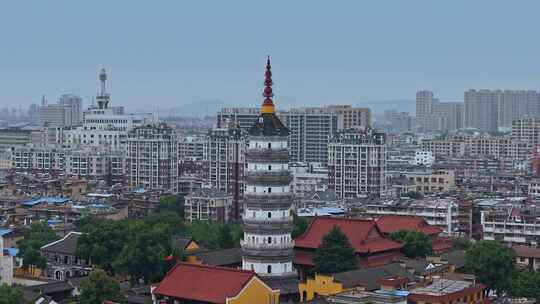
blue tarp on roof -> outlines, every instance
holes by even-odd
[[[13,231],[12,229],[0,228],[0,236],[6,235],[7,234]]]
[[[35,205],[43,203],[52,204],[62,204],[67,202],[71,199],[59,197],[41,197],[43,198],[39,198],[26,201],[21,203],[21,205],[29,207],[35,206]]]
[[[10,256],[17,256],[19,252],[19,249],[14,247],[10,247],[8,248],[4,248],[5,252],[6,250]]]
[[[143,188],[141,187],[136,189],[133,191],[136,193],[146,193],[146,190]]]
[[[52,225],[57,224],[62,222],[61,220],[55,219],[50,219],[46,221],[48,222],[47,223],[50,225]]]

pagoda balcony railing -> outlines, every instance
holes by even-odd
[[[283,243],[254,243],[243,240],[241,240],[240,243],[241,247],[247,249],[256,249],[260,250],[271,249],[290,249],[294,248],[294,241]]]

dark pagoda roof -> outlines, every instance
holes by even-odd
[[[252,136],[288,136],[289,130],[274,113],[263,113],[259,115],[259,116],[252,127],[249,129],[248,134]]]

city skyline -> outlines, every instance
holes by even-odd
[[[5,46],[0,50],[0,80],[4,85],[0,98],[2,106],[27,106],[31,103],[38,103],[44,93],[52,103],[63,93],[73,93],[83,97],[85,107],[90,104],[98,89],[95,73],[104,67],[110,73],[111,103],[125,105],[131,108],[152,110],[191,105],[208,106],[214,104],[246,106],[260,100],[260,64],[268,53],[272,55],[277,72],[274,76],[276,100],[284,107],[348,103],[359,106],[380,101],[405,99],[414,100],[415,91],[423,89],[434,91],[443,101],[463,101],[463,92],[469,89],[538,89],[540,81],[536,75],[540,46],[534,39],[534,13],[540,5],[531,1],[515,6],[496,1],[433,3],[426,1],[409,1],[386,5],[382,3],[347,3],[339,5],[325,5],[303,2],[287,3],[279,2],[263,7],[247,3],[213,4],[212,10],[203,4],[183,4],[170,2],[160,6],[131,4],[126,12],[122,3],[97,2],[83,4],[66,2],[21,4],[9,3],[0,15]],[[477,17],[491,15],[479,24]],[[24,10],[26,18],[14,13]]]

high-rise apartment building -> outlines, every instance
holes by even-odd
[[[369,129],[364,130],[358,129],[348,129],[340,131],[330,142],[328,166],[329,172],[329,189],[333,190],[338,197],[347,198],[370,197],[381,197],[386,191],[386,181],[385,177],[386,165],[386,135],[382,132]]]
[[[57,104],[46,104],[45,99],[42,105],[39,109],[39,114],[40,124],[43,126],[72,127],[80,125],[81,121],[82,98],[76,95],[70,94],[64,94],[59,99]]]
[[[59,99],[58,104],[64,106],[65,112],[64,120],[65,120],[64,126],[77,126],[81,124],[82,120],[82,98],[76,95],[72,94],[62,94]]]
[[[276,114],[290,130],[289,143],[290,160],[293,162],[310,162],[327,163],[328,140],[335,135],[337,130],[350,127],[366,127],[370,126],[371,120],[371,111],[367,108],[357,108],[349,106],[332,106],[328,107],[293,108],[287,111],[279,111]],[[217,126],[223,126],[230,122],[236,122],[243,129],[248,129],[257,118],[259,109],[254,108],[225,108],[218,112]]]
[[[500,128],[507,129],[511,127],[513,120],[528,117],[540,117],[540,93],[536,91],[514,90],[469,90],[465,92],[465,126],[468,127],[476,128],[482,131],[492,132],[496,131]]]
[[[243,129],[249,129],[253,124],[259,115],[261,111],[257,108],[249,107],[233,107],[229,108],[222,108],[217,114],[217,127],[227,126],[231,122],[235,122]]]
[[[239,220],[240,210],[240,201],[244,193],[245,176],[244,175],[246,143],[246,136],[245,132],[232,122],[228,127],[222,128],[214,128],[209,131],[204,144],[203,154],[204,172],[204,179],[212,188],[233,196],[233,212],[232,217]]]
[[[337,113],[327,108],[294,108],[289,111],[280,112],[279,116],[290,131],[288,141],[289,149],[290,162],[327,163],[328,145],[329,139],[334,136],[338,129],[338,123],[339,117]]]
[[[178,148],[175,131],[164,123],[147,125],[134,128],[129,133],[127,141],[127,159],[126,163],[128,175],[128,183],[131,188],[136,188],[141,187],[150,190],[160,190],[174,193],[178,192]]]
[[[464,103],[460,102],[440,102],[431,91],[418,91],[416,95],[416,114],[417,126],[420,131],[425,132],[440,131],[444,132],[463,128]]]
[[[393,110],[386,110],[384,114],[386,122],[388,126],[387,129],[393,132],[398,133],[404,133],[413,131],[413,117],[407,112],[400,112]]]
[[[353,107],[350,105],[335,105],[333,106],[329,106],[328,109],[337,114],[339,118],[338,127],[340,129],[346,129],[358,127],[362,127],[366,128],[370,127],[372,123],[371,118],[371,110],[368,108],[357,107]]]
[[[455,130],[463,128],[464,110],[464,102],[438,102],[434,104],[433,111],[433,116],[436,122],[434,126],[436,130],[444,131],[448,131]]]
[[[438,100],[434,98],[433,92],[424,90],[416,92],[416,118],[418,127],[422,130],[428,129],[430,126],[426,126],[428,117],[433,113],[433,103],[437,102]]]
[[[270,287],[280,289],[280,298],[285,297],[297,290],[297,275],[292,263],[294,252],[294,242],[291,236],[293,226],[292,209],[292,195],[289,190],[291,178],[288,166],[289,162],[287,147],[288,128],[276,117],[273,100],[270,60],[268,60],[266,69],[265,78],[264,100],[259,117],[248,131],[249,145],[246,155],[247,169],[247,181],[245,197],[245,206],[243,215],[244,237],[241,242],[242,252],[242,269],[255,271]]]

